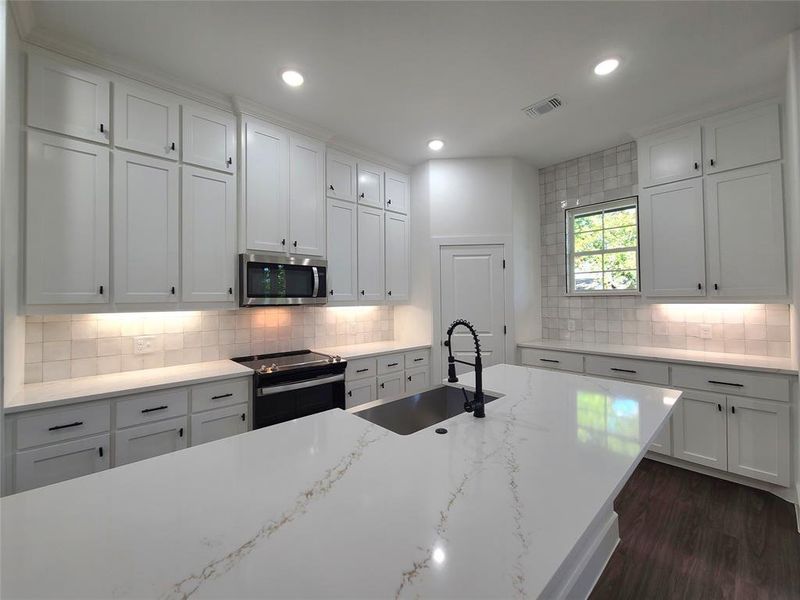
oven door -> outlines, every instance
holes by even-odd
[[[245,254],[240,256],[240,306],[323,304],[327,303],[327,289],[326,280],[327,262],[323,260],[293,257]]]
[[[332,375],[324,375],[306,380],[261,387],[256,387],[253,404],[253,428],[256,429],[336,408],[344,408],[344,373]]]

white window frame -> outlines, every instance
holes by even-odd
[[[634,296],[641,295],[641,283],[640,250],[641,240],[639,222],[639,212],[638,195],[625,198],[566,209],[565,213],[566,235],[566,250],[565,254],[567,278],[566,283],[566,295],[571,296]],[[613,290],[575,290],[574,256],[601,255],[611,251],[603,249],[603,250],[575,253],[573,249],[574,231],[574,218],[582,216],[608,212],[620,209],[626,207],[636,207],[637,244],[635,247],[615,248],[613,252],[636,251],[636,267],[637,289]]]

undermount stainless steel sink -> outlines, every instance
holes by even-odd
[[[401,435],[406,435],[416,432],[464,412],[464,393],[461,388],[438,386],[410,395],[378,400],[354,407],[347,411],[373,423]],[[484,393],[486,404],[498,398]],[[474,393],[466,391],[471,401]]]

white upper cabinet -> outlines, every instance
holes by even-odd
[[[183,301],[218,302],[233,302],[234,290],[236,259],[236,196],[235,181],[233,176],[191,167],[183,167],[182,208],[182,295]]]
[[[383,209],[384,203],[383,168],[377,165],[359,161],[357,167],[357,183],[358,203],[371,206]]]
[[[701,138],[701,126],[697,124],[691,124],[644,137],[637,141],[638,155],[639,181],[641,187],[648,187],[686,179],[702,175]]]
[[[286,252],[287,248],[289,213],[288,158],[288,133],[283,129],[248,118],[244,123],[244,159],[245,171],[243,179],[245,188],[243,192],[245,212],[246,249],[255,252]]]
[[[328,149],[326,156],[326,175],[327,179],[326,184],[326,194],[330,198],[352,202],[356,202],[356,189],[357,191],[356,179],[357,163],[354,157],[344,154],[335,150]]]
[[[29,131],[27,153],[26,247],[26,304],[108,303],[110,238],[109,233],[110,194],[109,185],[109,149],[97,145]]]
[[[234,173],[236,169],[237,154],[236,147],[236,119],[232,114],[211,108],[191,103],[183,103],[182,108],[182,160],[186,163],[230,173]]]
[[[410,233],[408,216],[386,212],[385,217],[386,261],[386,289],[387,299],[391,302],[401,302],[409,300]]]
[[[179,102],[177,98],[148,86],[123,83],[114,83],[114,142],[116,146],[177,161],[179,154]]]
[[[784,236],[784,217],[781,167],[778,161],[712,175],[706,178],[706,208],[709,291],[711,295],[734,297],[781,297],[787,294],[787,281]]]
[[[705,172],[709,174],[781,159],[781,147],[779,113],[779,108],[776,103],[763,106],[749,107],[729,112],[703,121]]]
[[[114,296],[116,302],[172,302],[177,300],[178,273],[179,199],[178,166],[171,162],[120,151],[115,152],[113,204],[114,232]]]
[[[110,84],[107,78],[88,70],[57,62],[31,53],[28,59],[27,122],[30,126],[106,144],[109,142],[110,119],[109,112]]]
[[[382,210],[363,206],[358,206],[358,275],[359,301],[363,303],[372,303],[381,302],[385,299],[384,230],[384,214]]]
[[[289,194],[290,216],[289,220],[291,245],[289,249],[292,254],[323,256],[325,252],[325,200],[324,185],[325,151],[324,143],[294,134],[290,134],[289,141],[290,154],[289,159],[290,171]]]
[[[350,202],[345,202],[329,198],[327,202],[327,255],[328,265],[327,274],[328,298],[331,303],[340,302],[354,302],[358,299],[357,275],[357,206]]]
[[[409,207],[409,179],[407,175],[387,170],[385,173],[385,209],[391,211],[407,215]]]
[[[704,296],[706,292],[704,210],[701,178],[683,181],[644,189],[640,199],[641,229],[641,248],[643,291],[645,296]]]

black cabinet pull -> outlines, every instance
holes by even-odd
[[[83,425],[85,423],[82,421],[78,421],[71,423],[62,425],[54,426],[49,428],[49,431],[55,431],[63,429],[75,427]]]
[[[395,362],[387,364],[387,367],[393,367],[398,365],[400,363]]]
[[[184,428],[182,426],[179,430],[179,437],[183,437],[184,432]]]
[[[99,456],[102,458],[104,455],[104,451],[102,446],[101,445],[98,449],[99,453]]]
[[[365,193],[362,192],[360,195],[360,198],[365,198]]]
[[[380,386],[382,389],[385,388],[385,384],[383,383],[381,383]]]
[[[362,368],[364,369],[357,369],[356,372],[357,373],[367,372],[370,369],[366,368]]]
[[[104,287],[105,286],[101,285],[99,287],[99,294],[102,295],[104,294]]]
[[[613,368],[613,367],[609,370],[616,372],[621,372],[626,373],[635,374],[638,372],[635,370],[626,369],[618,368]]]
[[[715,165],[715,161],[712,157],[712,159],[710,159],[710,165],[713,166]]]
[[[172,286],[171,289],[171,294],[175,296],[176,290],[175,286]]]
[[[408,376],[407,379],[409,382],[412,381],[412,377],[410,376]]]
[[[329,295],[332,295],[330,296],[334,295],[334,291],[332,288],[329,292]]]
[[[348,396],[351,397],[352,397],[352,391],[348,391]]]
[[[173,152],[176,148],[175,142],[172,142],[170,146],[170,148]]]
[[[389,199],[387,200],[387,204],[391,205],[390,204],[392,203],[391,199]]]
[[[694,162],[694,169],[697,170],[699,169],[699,165],[698,162]]]
[[[296,248],[298,243],[297,243],[296,239],[294,242],[293,240],[293,247],[295,247]]]
[[[243,422],[246,421],[246,414],[244,413],[241,414],[241,419]]]
[[[281,245],[285,246],[286,242],[285,238],[281,240]]]
[[[726,382],[722,381],[714,380],[708,380],[708,383],[717,385],[721,385],[741,388],[745,386],[743,384]]]
[[[698,290],[702,290],[702,283],[698,283]]]
[[[104,124],[102,123],[101,122],[99,128],[101,133],[104,133]]]
[[[722,409],[721,404],[718,403],[717,405],[719,413],[720,412],[722,412]]]
[[[329,184],[329,190],[331,191],[335,191],[335,188],[333,184]]]
[[[168,406],[167,405],[163,405],[161,406],[150,408],[140,410],[142,414],[145,414],[157,411],[163,410],[168,408]]]
[[[390,296],[392,295],[392,291],[390,289],[387,293],[389,297]]]
[[[365,290],[361,290],[361,294],[362,296],[365,295]]]
[[[215,395],[217,396],[212,396],[212,400],[222,399],[223,398],[230,397],[234,394],[230,393],[225,393],[227,394]]]
[[[419,362],[424,360],[424,358],[421,357],[413,359],[413,362]]]
[[[233,294],[233,290],[230,286],[228,291],[229,295],[232,295]]]
[[[735,406],[731,406],[731,410],[732,414],[735,414],[736,410],[735,412]]]
[[[542,362],[552,363],[559,364],[560,362],[559,360],[543,358],[538,359]]]
[[[231,166],[232,164],[232,157],[229,157],[226,162],[227,166]]]
[[[714,289],[717,290],[719,289],[719,287],[717,283],[714,284]]]

